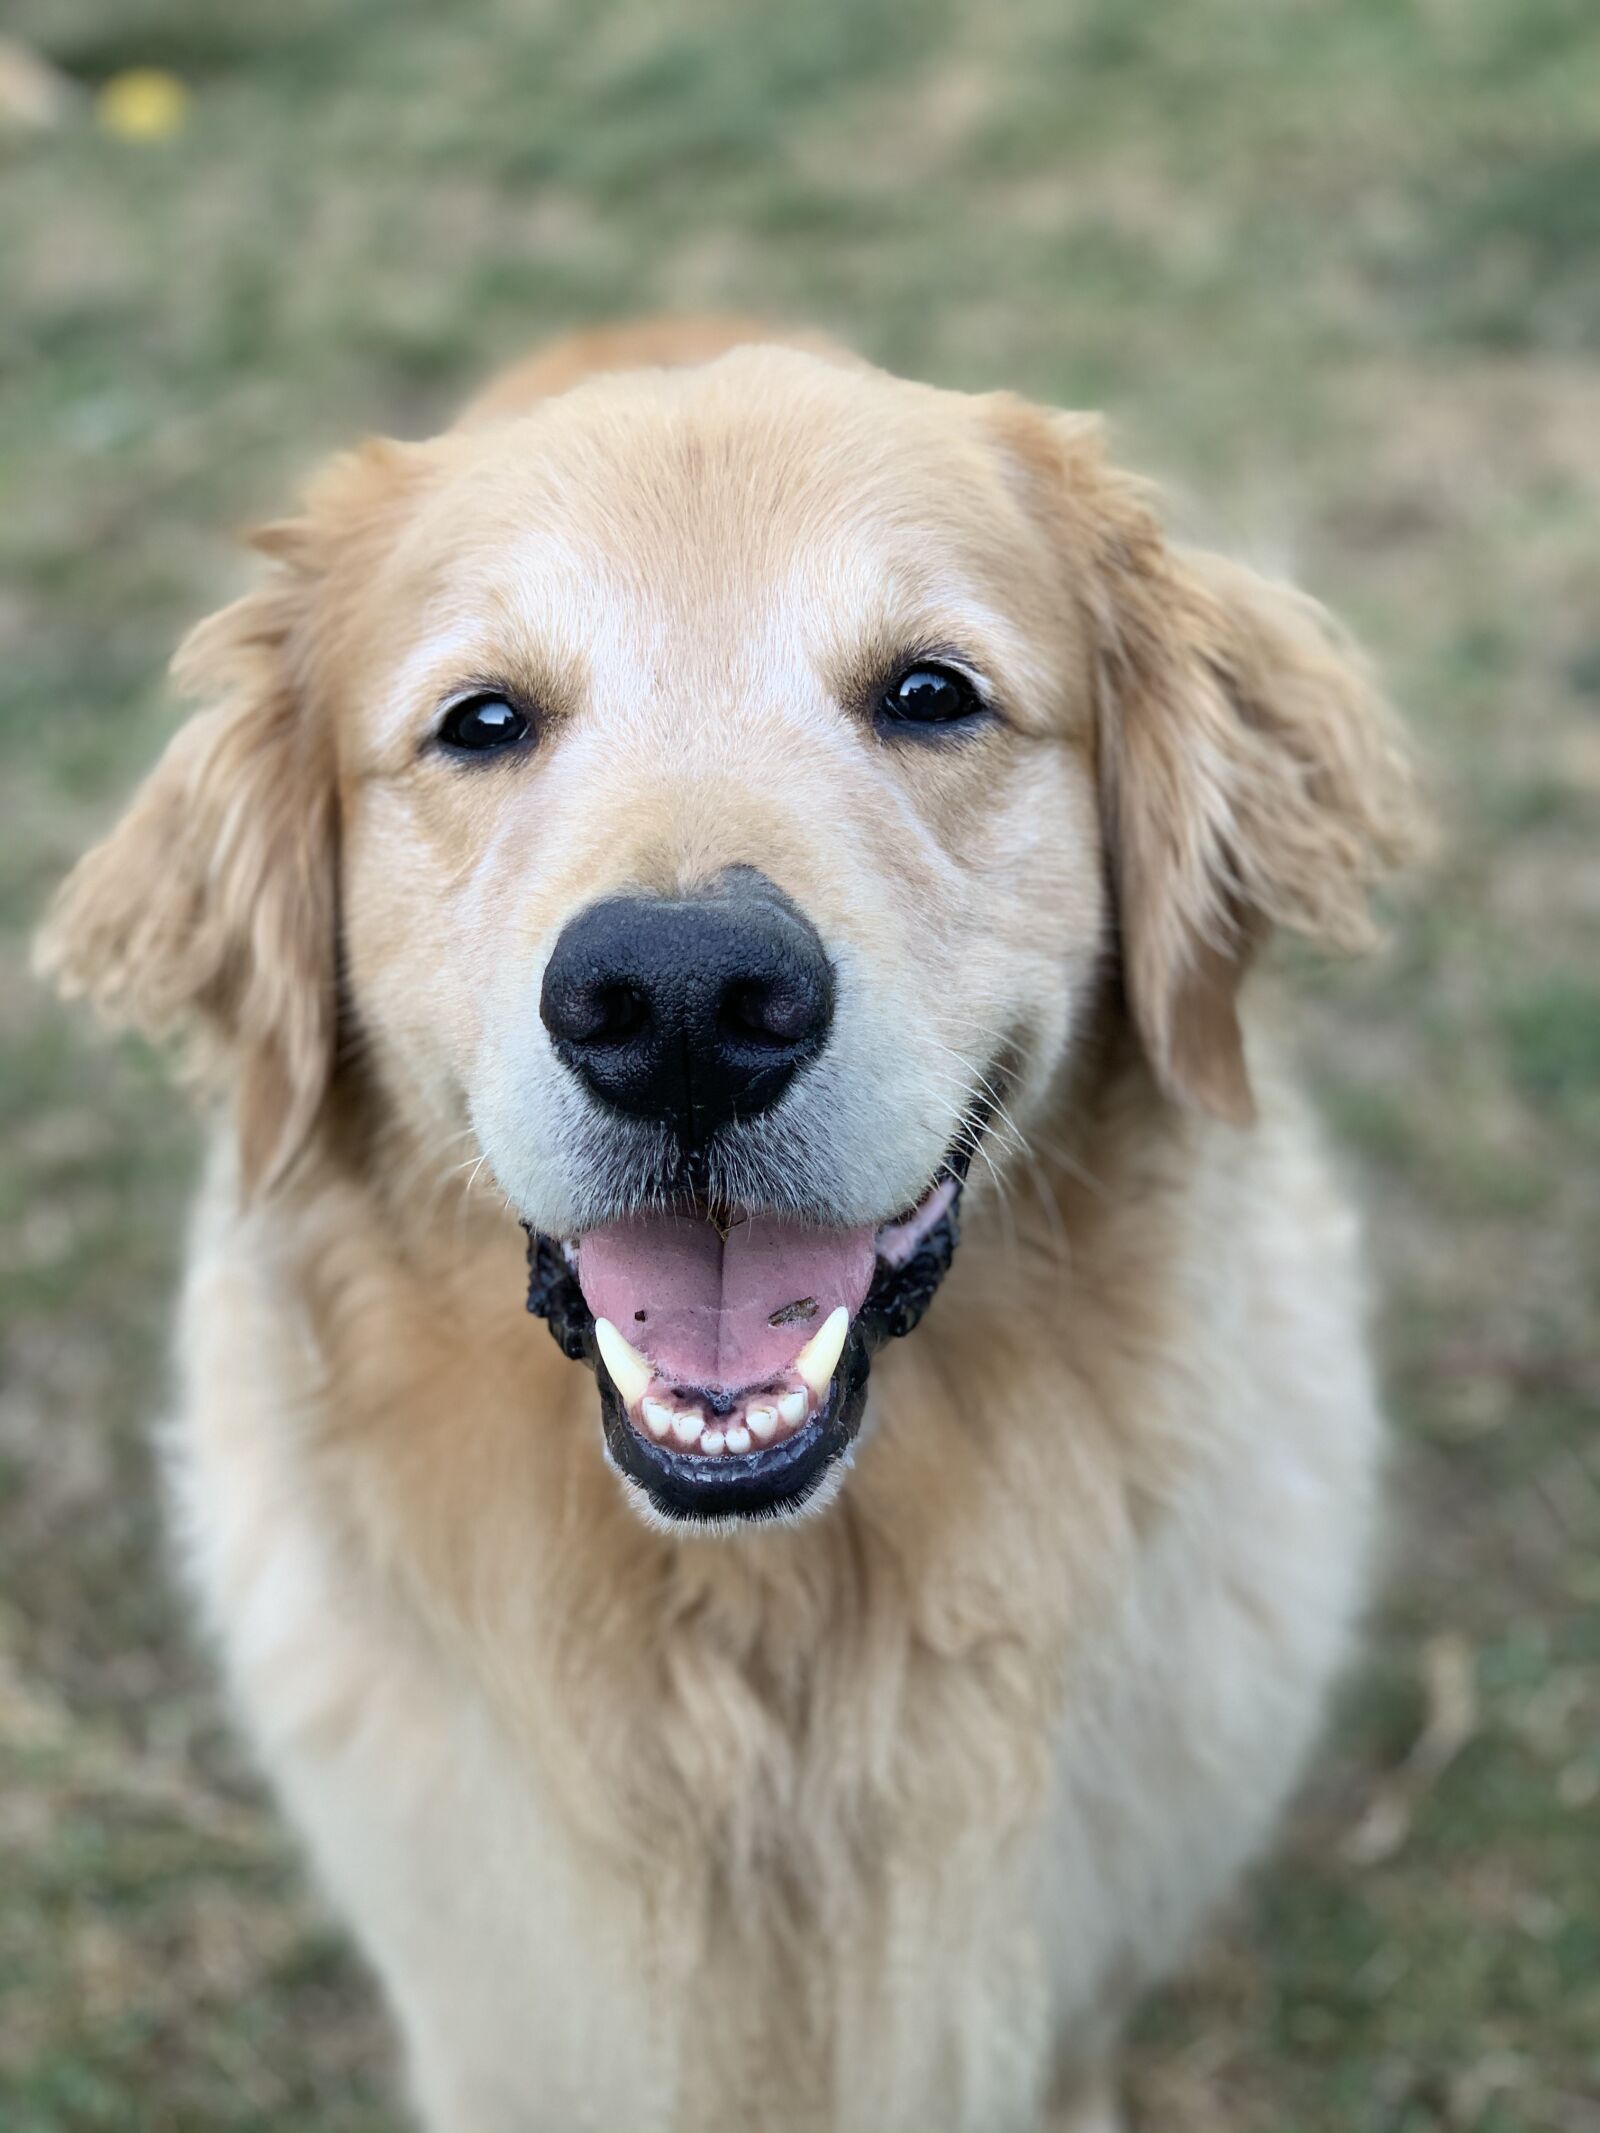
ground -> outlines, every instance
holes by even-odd
[[[728,304],[831,325],[893,367],[1108,410],[1123,453],[1167,480],[1181,527],[1298,574],[1365,636],[1418,734],[1443,835],[1433,869],[1394,902],[1389,950],[1348,969],[1293,962],[1303,1053],[1369,1215],[1395,1434],[1390,1558],[1365,1649],[1281,1847],[1136,2038],[1131,2095],[1149,2133],[1594,2133],[1600,2126],[1600,1024],[1600,133],[1600,18],[1589,0],[989,0],[810,0],[803,8],[414,0],[12,0],[8,26],[69,77],[58,125],[0,128],[0,747],[4,747],[0,1111],[0,2122],[11,2132],[375,2133],[398,2126],[382,2018],[236,1749],[164,1568],[147,1423],[165,1396],[164,1327],[196,1137],[155,1060],[92,1035],[30,984],[24,942],[45,895],[173,725],[162,665],[181,628],[247,580],[235,529],[282,506],[320,448],[368,429],[422,432],[495,361],[565,323],[654,306]],[[180,79],[142,136],[104,84],[147,65]]]

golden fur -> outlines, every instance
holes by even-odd
[[[119,826],[66,884],[44,950],[60,982],[143,1028],[192,1036],[199,1070],[230,1095],[192,1240],[173,1469],[193,1571],[262,1756],[392,1994],[421,2111],[437,2133],[1007,2130],[1111,2124],[1104,2075],[1128,2005],[1172,1963],[1264,1836],[1305,1752],[1360,1594],[1376,1431],[1350,1225],[1268,1043],[1238,1013],[1247,963],[1274,926],[1358,945],[1371,880],[1405,848],[1411,802],[1386,720],[1356,659],[1303,597],[1167,544],[1146,491],[1113,468],[1089,419],[892,381],[824,343],[717,321],[662,322],[565,343],[499,380],[442,439],[369,447],[334,464],[298,519],[264,531],[271,577],[189,639],[178,678],[205,698]],[[708,1541],[644,1528],[603,1460],[593,1384],[522,1313],[518,1208],[558,1232],[582,1214],[566,1093],[536,1046],[537,967],[561,920],[612,886],[677,887],[744,860],[772,873],[837,948],[850,997],[826,1114],[796,1124],[845,1220],[886,1219],[916,1195],[1001,1043],[1013,1069],[1009,1113],[967,1195],[962,1252],[926,1324],[876,1363],[868,1432],[836,1503],[797,1526]],[[885,657],[910,642],[975,644],[1003,698],[1005,725],[971,748],[874,749],[846,714]],[[539,701],[550,733],[524,777],[451,773],[418,751],[419,721],[453,680],[513,680]]]

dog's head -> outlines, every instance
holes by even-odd
[[[117,829],[66,885],[47,951],[68,984],[146,1027],[196,1026],[232,1071],[247,1189],[273,1190],[322,1131],[341,1074],[443,1169],[479,1153],[530,1235],[533,1305],[598,1373],[609,1455],[654,1516],[726,1520],[820,1502],[858,1425],[873,1345],[915,1325],[951,1257],[967,1164],[1030,1129],[1106,1016],[1127,1017],[1168,1099],[1243,1124],[1252,1108],[1235,998],[1250,955],[1276,923],[1343,942],[1362,935],[1369,877],[1403,837],[1405,780],[1360,672],[1314,607],[1237,569],[1169,549],[1142,489],[1110,468],[1089,420],[929,389],[793,348],[748,347],[698,369],[600,378],[525,410],[489,413],[424,446],[372,446],[331,469],[300,519],[264,532],[272,578],[190,638],[179,678],[209,694]]]

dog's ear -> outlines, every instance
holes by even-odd
[[[1416,826],[1412,782],[1386,706],[1358,652],[1309,598],[1215,557],[1176,554],[1151,536],[1132,545],[1119,541],[1109,568],[1100,649],[1102,795],[1128,996],[1138,1030],[1159,1079],[1170,1095],[1239,1124],[1254,1114],[1235,1001],[1250,960],[1270,930],[1280,925],[1331,948],[1359,949],[1373,944],[1370,890],[1413,847]]]
[[[1166,542],[1146,487],[1109,466],[1095,424],[1075,416],[1028,420],[1013,406],[1009,441],[1026,446],[1034,479],[1048,478],[1057,535],[1090,642],[1098,701],[1097,742],[1103,817],[1125,987],[1134,1023],[1160,1085],[1175,1100],[1242,1125],[1255,1113],[1235,1002],[1253,954],[1279,925],[1334,948],[1363,948],[1375,937],[1368,897],[1378,878],[1414,851],[1419,832],[1411,775],[1388,711],[1359,655],[1309,598],[1219,558],[1177,551]]]
[[[295,641],[309,579],[291,566],[192,631],[173,664],[183,691],[205,694],[208,704],[179,731],[109,836],[83,858],[65,882],[41,935],[38,961],[66,994],[89,997],[110,1019],[158,1038],[175,1033],[194,1040],[201,1072],[226,1074],[235,1089],[245,1189],[265,1188],[282,1175],[306,1137],[322,1101],[332,1060],[335,1014],[336,805],[330,741],[302,698]],[[286,544],[288,529],[273,529],[269,541]]]
[[[206,706],[180,730],[116,827],[68,876],[41,934],[36,961],[67,995],[87,996],[111,1019],[155,1037],[181,1036],[200,1074],[224,1080],[234,1092],[244,1191],[266,1190],[285,1174],[316,1122],[331,1077],[337,1032],[338,814],[335,754],[328,705],[319,699],[323,641],[339,637],[351,589],[363,586],[393,533],[397,510],[431,465],[427,448],[376,439],[332,461],[311,487],[304,516],[262,527],[252,541],[274,564],[266,582],[193,630],[172,668],[179,689]]]

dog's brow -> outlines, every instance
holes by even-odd
[[[831,655],[853,662],[864,644],[912,652],[934,646],[963,653],[998,681],[1034,694],[1049,687],[1050,676],[1033,645],[1011,617],[975,593],[970,582],[952,570],[901,567],[892,560],[866,561],[858,551],[840,547],[797,559],[774,590],[774,613],[825,608]]]
[[[461,667],[463,660],[469,664],[481,653],[485,634],[481,617],[463,613],[455,619],[436,628],[408,653],[396,678],[398,688],[409,694],[426,690],[430,681],[442,672],[451,672]]]
[[[902,657],[942,657],[968,667],[990,690],[991,697],[1011,721],[1028,731],[1049,722],[1041,707],[1057,704],[1063,686],[1049,631],[1032,634],[1015,613],[988,594],[992,587],[949,557],[908,562],[891,555],[864,561],[860,554],[843,549],[798,561],[785,580],[782,598],[815,612],[821,608],[826,635],[820,645],[834,686],[848,688],[867,669],[876,670]]]
[[[464,683],[500,681],[569,702],[579,700],[594,661],[621,655],[643,661],[652,650],[649,608],[621,582],[602,551],[580,547],[544,527],[514,527],[501,538],[488,540],[469,568],[452,577],[422,610],[420,639],[402,654],[387,683],[376,740],[380,749],[398,745],[431,700]]]
[[[418,705],[431,694],[473,675],[485,651],[483,620],[463,612],[438,626],[406,653],[386,686],[375,739],[381,749],[401,741],[416,719]]]
[[[539,694],[543,685],[570,680],[603,623],[602,602],[592,574],[585,576],[570,551],[539,543],[533,556],[514,553],[508,565],[474,586],[455,591],[425,625],[426,634],[404,653],[386,682],[375,739],[380,751],[400,744],[423,710],[451,689],[479,681],[522,685]],[[566,568],[549,568],[559,558]],[[546,574],[534,575],[541,562]]]

